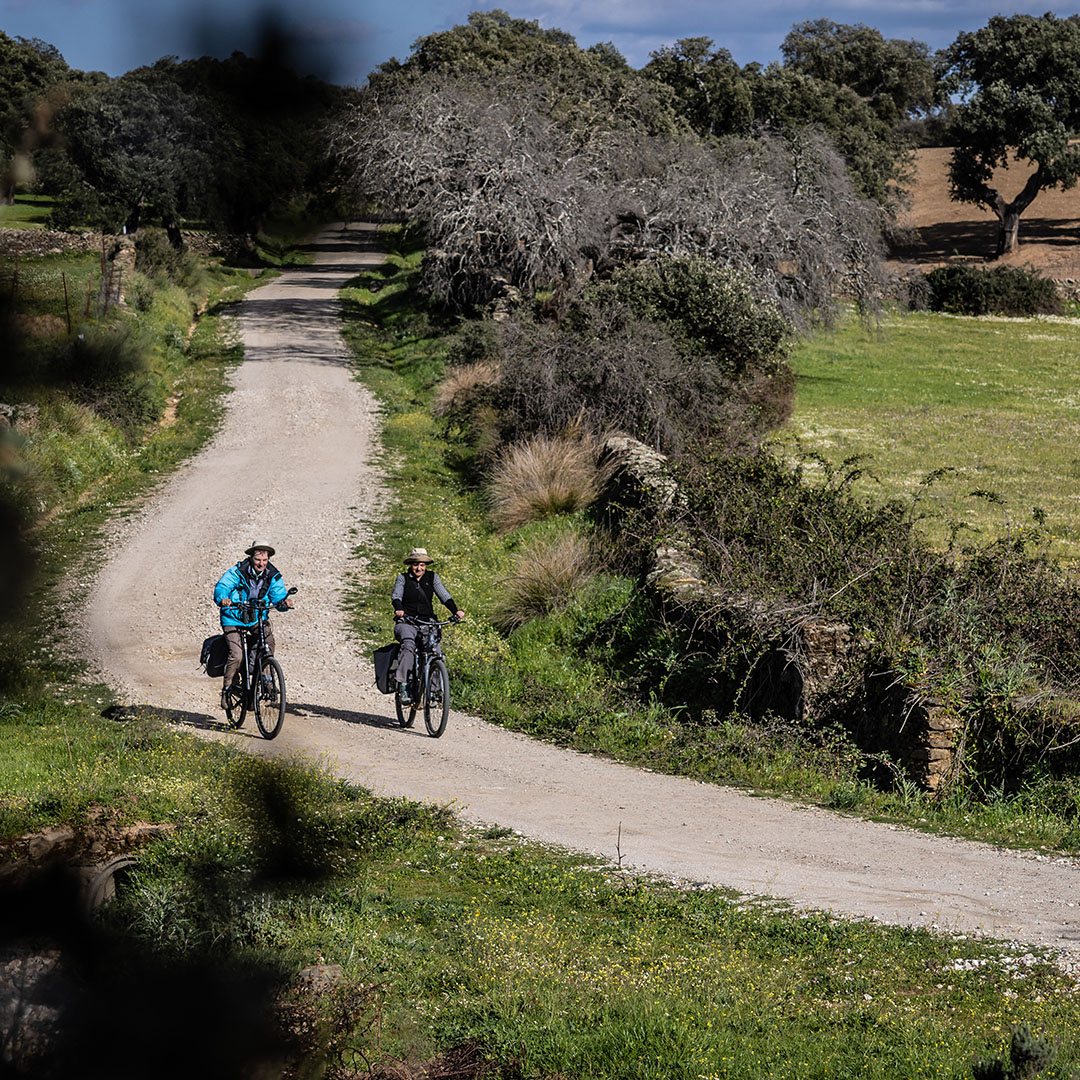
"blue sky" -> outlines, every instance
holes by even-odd
[[[361,84],[369,70],[392,55],[404,60],[415,38],[463,22],[471,10],[501,7],[512,15],[569,31],[582,46],[610,40],[635,67],[646,63],[652,50],[686,36],[709,36],[742,63],[776,59],[782,39],[794,22],[821,17],[844,23],[863,22],[880,30],[886,37],[915,38],[937,48],[948,45],[960,30],[977,29],[992,15],[1021,12],[1071,14],[1077,9],[1035,0],[1004,8],[991,0],[651,0],[496,0],[489,4],[465,0],[298,0],[274,5],[264,0],[21,0],[0,0],[0,29],[12,36],[38,37],[58,47],[72,66],[116,75],[164,56],[227,55],[234,50],[257,52],[258,30],[269,10],[276,10],[298,52],[336,81]]]

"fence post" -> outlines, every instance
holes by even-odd
[[[93,272],[92,268],[89,275],[87,296],[84,314],[84,318],[88,319],[90,316],[92,296],[93,286]]]
[[[67,330],[69,337],[72,331],[71,312],[70,306],[69,293],[66,272],[62,272],[62,278],[64,290],[66,316],[67,322]]]
[[[19,252],[16,250],[14,257],[14,270],[12,288],[12,295],[13,301],[16,296],[18,288],[19,264]]]
[[[108,279],[104,282],[104,302],[103,315],[107,315],[112,286],[113,268],[113,264],[109,263]]]

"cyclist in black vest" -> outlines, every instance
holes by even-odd
[[[395,635],[400,645],[396,676],[398,683],[402,685],[402,702],[409,703],[405,686],[407,677],[413,665],[417,627],[408,622],[399,621],[406,616],[415,619],[431,621],[435,619],[432,598],[437,597],[458,619],[465,618],[465,612],[459,609],[436,572],[427,570],[433,561],[425,548],[414,548],[405,558],[406,572],[398,575],[393,588],[391,599],[396,621]]]

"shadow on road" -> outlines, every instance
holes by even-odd
[[[166,708],[144,704],[138,705],[117,705],[108,706],[102,713],[102,717],[122,722],[151,719],[211,731],[233,731],[242,736],[262,738],[254,727],[232,728],[222,719],[214,715],[186,710]],[[300,717],[327,718],[370,727],[397,731],[404,735],[427,737],[422,729],[401,727],[394,716],[386,716],[305,703],[289,702],[285,716],[294,715]]]
[[[291,703],[289,711],[295,710],[300,714],[315,717],[323,717],[366,726],[397,731],[404,735],[427,737],[423,729],[411,728],[402,728],[394,716],[385,716],[318,705],[295,703]]]

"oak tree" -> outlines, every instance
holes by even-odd
[[[978,31],[961,33],[943,55],[943,70],[950,90],[965,96],[956,109],[953,127],[955,145],[950,168],[952,195],[955,200],[985,206],[998,216],[997,256],[1013,251],[1018,244],[1020,217],[1043,189],[1072,189],[1080,175],[1080,148],[1072,142],[1080,127],[1080,15],[1061,18],[1049,13],[1041,16],[1023,15],[995,16]],[[1027,162],[1033,169],[1019,191],[1010,196],[995,179],[995,171],[1012,161]]]

